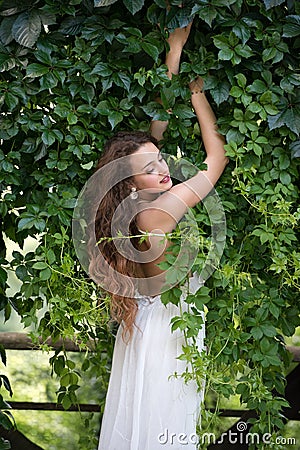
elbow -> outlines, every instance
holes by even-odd
[[[223,173],[230,160],[229,159],[228,157],[224,155],[223,159],[223,163],[222,172]]]
[[[220,165],[223,169],[224,170],[229,162],[230,161],[228,157],[226,156],[225,151],[220,156],[218,160],[218,161]]]
[[[226,142],[224,137],[223,140],[224,138],[223,151],[223,158],[224,170],[225,168],[229,162],[230,160],[228,156],[226,154],[225,146]]]
[[[222,160],[219,161],[219,176],[221,176],[224,171],[226,167],[229,162],[229,158],[228,157],[224,155],[222,159]]]
[[[228,157],[224,153],[220,159],[218,161],[219,172],[219,176],[221,176],[229,162],[230,161]]]

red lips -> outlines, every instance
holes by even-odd
[[[168,183],[170,181],[170,177],[171,176],[167,175],[159,182],[162,183]]]

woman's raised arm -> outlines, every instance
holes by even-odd
[[[148,205],[151,210],[151,214],[147,213],[147,209],[139,213],[139,221],[141,229],[153,230],[154,229],[159,229],[166,233],[173,230],[186,212],[188,208],[194,206],[206,197],[213,188],[224,170],[228,161],[224,150],[225,139],[218,131],[216,118],[211,106],[205,95],[203,87],[203,81],[200,77],[190,83],[189,87],[191,92],[191,102],[199,123],[203,143],[205,148],[206,154],[205,162],[207,166],[207,170],[199,170],[198,174],[186,181],[172,187]],[[168,67],[168,75],[171,79],[172,74],[178,74],[181,54],[190,32],[191,24],[187,28],[177,29],[168,38],[170,49],[166,56],[166,63]],[[168,123],[169,122],[153,121],[151,127],[152,134],[156,139],[161,140]]]
[[[207,166],[207,170],[203,172],[210,182],[213,187],[222,173],[228,161],[224,151],[225,138],[218,132],[217,125],[217,120],[213,111],[204,93],[204,85],[203,81],[200,77],[190,83],[191,97],[191,101],[200,126],[201,134],[206,153],[206,157],[205,162]]]
[[[183,48],[189,36],[192,23],[190,23],[187,27],[175,29],[168,37],[167,41],[169,48],[166,54],[166,58],[165,63],[168,68],[167,76],[171,79],[173,74],[177,75],[179,73],[180,61]],[[151,123],[150,131],[151,129],[151,135],[159,141],[161,141],[168,124],[168,121],[162,121],[154,120]],[[160,103],[160,98],[156,100]]]
[[[208,165],[206,170],[201,170],[194,176],[186,181],[172,187],[148,205],[151,210],[151,214],[147,213],[147,209],[139,214],[139,218],[140,228],[150,230],[159,229],[166,233],[173,230],[186,212],[189,207],[193,207],[207,196],[211,191],[224,170],[228,161],[226,156],[224,147],[225,141],[224,137],[218,132],[215,115],[203,91],[203,80],[200,78],[190,83],[191,97],[192,104],[200,126],[201,134],[207,156],[204,162]]]

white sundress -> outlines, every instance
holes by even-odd
[[[138,299],[139,305],[132,338],[129,343],[125,343],[122,338],[122,326],[118,329],[114,350],[111,373],[102,423],[98,450],[196,450],[197,446],[196,426],[198,422],[203,392],[199,392],[195,380],[185,383],[182,377],[175,377],[171,374],[184,372],[187,362],[176,359],[182,352],[182,345],[186,343],[182,332],[178,330],[171,332],[170,319],[179,315],[179,307],[173,304],[162,305],[159,295],[153,298],[145,297]],[[189,280],[189,293],[195,293],[201,285],[198,275],[194,274]],[[204,349],[204,324],[197,338],[197,345],[200,352]],[[181,301],[183,310],[188,306]]]

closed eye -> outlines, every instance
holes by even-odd
[[[164,159],[160,151],[158,154],[158,162],[160,162],[164,161]],[[147,169],[146,173],[149,174],[154,172],[154,168],[149,168],[151,169]],[[152,161],[152,163],[154,162],[156,161]],[[148,163],[149,165],[151,164],[149,163]]]

